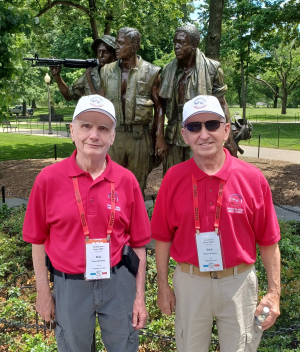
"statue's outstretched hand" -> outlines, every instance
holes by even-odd
[[[155,155],[157,155],[161,157],[162,159],[166,156],[168,155],[168,147],[166,143],[163,135],[158,135],[156,139],[155,150]]]
[[[59,76],[61,72],[61,68],[62,67],[58,66],[53,67],[55,66],[51,67],[50,68],[50,72],[51,72],[53,76]]]

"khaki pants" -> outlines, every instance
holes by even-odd
[[[258,288],[257,279],[254,267],[244,273],[238,274],[220,279],[216,279],[196,276],[181,272],[180,266],[177,266],[173,278],[173,282],[176,299],[176,309],[175,332],[176,341],[178,352],[208,352],[211,340],[213,318],[216,318],[220,348],[220,352],[256,352],[261,338],[261,331],[254,325],[254,315],[257,304],[257,292]]]

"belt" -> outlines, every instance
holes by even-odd
[[[83,273],[79,274],[70,274],[64,273],[60,271],[59,271],[53,267],[52,266],[51,270],[49,269],[50,272],[55,275],[61,277],[65,277],[66,279],[77,280],[84,280],[85,278]],[[111,269],[114,274],[116,270],[120,268],[123,264],[123,263],[121,260],[118,264],[111,268]]]
[[[198,276],[210,278],[219,279],[234,275],[234,267],[225,269],[224,271],[217,271],[201,272],[198,267],[191,264],[185,263],[178,263],[178,264],[181,268],[182,272]],[[237,274],[243,273],[252,268],[254,264],[253,263],[248,265],[243,263],[237,266]]]
[[[150,129],[149,124],[122,124],[116,127],[116,132],[132,132],[134,130],[142,131],[144,129],[148,130]]]

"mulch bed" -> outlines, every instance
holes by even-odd
[[[295,164],[288,162],[242,157],[242,159],[258,167],[263,173],[271,186],[274,203],[284,205],[300,205],[300,164]],[[46,166],[61,160],[47,159],[33,159],[27,160],[6,161],[0,162],[0,184],[5,186],[7,198],[12,198],[8,191],[19,197],[28,198],[35,178],[40,171]],[[152,171],[148,178],[147,186],[145,192],[147,194],[157,194],[162,180],[162,165]]]

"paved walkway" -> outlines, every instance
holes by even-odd
[[[276,213],[279,220],[289,221],[291,220],[295,220],[300,222],[300,215],[296,214],[297,213],[290,212],[279,207],[275,206]],[[10,207],[18,207],[25,203],[25,205],[29,202],[19,198],[7,198],[6,200],[6,204]],[[154,250],[155,248],[155,240],[151,240],[151,242],[146,246],[148,250],[149,249]],[[300,206],[290,206],[288,205],[284,207],[300,212]],[[145,204],[147,209],[153,205],[153,201],[145,201]],[[2,202],[1,201],[0,206],[1,207],[2,206]]]
[[[300,164],[300,151],[288,150],[272,148],[267,148],[261,147],[260,150],[259,158],[274,160],[286,161],[298,164]],[[256,147],[241,145],[241,147],[244,151],[244,152],[243,156],[247,157],[258,158],[258,147]]]
[[[3,130],[0,126],[0,133],[7,133],[11,134],[11,133],[15,134],[31,135],[48,137],[52,137],[67,138],[67,132],[66,130],[58,131],[53,130],[53,134],[48,135],[48,130],[38,129],[25,129],[20,128],[16,130],[16,132],[6,131],[8,130],[3,131]]]

